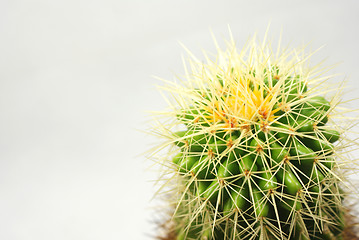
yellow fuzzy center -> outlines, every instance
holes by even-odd
[[[225,128],[246,128],[247,125],[257,121],[266,122],[274,121],[274,115],[279,109],[274,109],[274,104],[277,102],[275,98],[274,89],[266,87],[262,84],[245,79],[241,79],[229,83],[224,86],[216,86],[217,92],[211,100],[212,106],[206,106],[205,109],[211,115],[207,118],[211,123],[225,122]]]

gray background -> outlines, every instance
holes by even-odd
[[[151,207],[154,202],[150,201],[154,191],[152,180],[156,178],[157,173],[146,169],[150,164],[141,153],[147,150],[155,140],[139,131],[149,129],[148,116],[144,111],[164,109],[165,103],[154,86],[159,83],[152,75],[173,79],[174,73],[183,74],[181,55],[185,52],[178,43],[179,40],[199,56],[201,49],[214,50],[210,28],[219,39],[228,37],[227,25],[229,24],[239,45],[256,31],[262,37],[270,21],[270,35],[275,41],[283,28],[283,42],[293,47],[310,42],[313,49],[326,45],[313,59],[319,60],[328,57],[328,64],[341,63],[333,72],[345,74],[339,79],[348,78],[351,91],[344,97],[349,99],[358,96],[359,16],[359,6],[357,1],[198,1],[173,1],[73,0],[51,1],[1,0],[0,5],[0,239],[18,240],[67,239],[123,239],[134,240],[149,239],[156,231],[151,222],[154,216]],[[359,104],[356,100],[353,109]]]

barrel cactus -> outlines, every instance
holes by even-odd
[[[328,87],[327,81],[328,77],[324,77],[325,68],[308,66],[309,55],[303,50],[272,50],[269,43],[259,43],[254,38],[241,51],[237,51],[233,39],[229,42],[226,50],[217,49],[219,54],[212,60],[206,55],[207,63],[197,60],[192,54],[186,69],[186,79],[168,83],[161,87],[171,96],[170,109],[163,114],[167,120],[159,120],[156,129],[160,135],[166,139],[162,147],[165,155],[161,157],[161,164],[165,169],[164,176],[166,193],[170,190],[171,200],[174,211],[171,221],[176,240],[245,239],[259,239],[263,240],[286,239],[304,240],[311,239],[342,239],[345,226],[343,199],[346,183],[343,165],[346,161],[345,151],[352,143],[346,139],[345,134],[348,124],[342,120],[343,108],[338,109],[340,87]]]

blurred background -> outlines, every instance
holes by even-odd
[[[152,76],[173,80],[176,73],[180,75],[184,72],[181,57],[185,52],[178,42],[182,42],[200,58],[202,49],[215,50],[210,31],[220,40],[228,38],[229,24],[239,47],[257,31],[260,40],[271,22],[269,35],[275,43],[283,29],[283,44],[294,47],[310,42],[309,50],[325,46],[312,58],[318,61],[327,58],[327,65],[341,63],[332,72],[344,74],[337,80],[347,79],[349,87],[345,100],[359,96],[359,60],[359,2],[354,0],[342,1],[307,0],[295,1],[243,1],[185,0],[181,1],[99,0],[1,0],[0,5],[0,239],[12,240],[115,239],[137,240],[150,239],[156,232],[151,199],[154,193],[153,181],[159,174],[147,168],[152,164],[141,153],[149,149],[156,140],[141,131],[148,130],[150,117],[145,111],[162,110],[167,105],[154,86],[160,82]],[[356,108],[359,102],[354,100],[351,108]]]

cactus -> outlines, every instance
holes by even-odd
[[[165,179],[172,192],[175,209],[172,220],[177,240],[244,239],[259,239],[263,240],[286,239],[304,240],[311,239],[341,239],[345,225],[343,200],[344,196],[343,188],[346,184],[342,168],[344,149],[350,145],[344,136],[346,128],[343,122],[339,123],[333,120],[342,113],[336,110],[339,88],[326,88],[327,78],[322,76],[324,70],[306,66],[310,55],[305,54],[304,50],[281,50],[279,45],[276,55],[268,43],[258,44],[255,38],[239,52],[236,48],[233,39],[228,43],[228,48],[224,51],[217,47],[218,55],[214,60],[206,56],[208,63],[202,63],[192,55],[189,61],[191,72],[186,69],[186,80],[178,84],[170,82],[163,88],[173,96],[175,101],[171,102],[171,109],[163,115],[172,117],[165,124],[160,121],[159,132],[167,140],[162,147],[167,151],[162,164],[171,177]],[[329,101],[326,95],[335,94]]]

